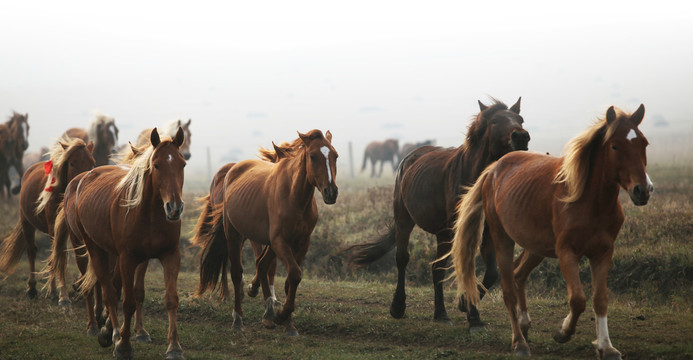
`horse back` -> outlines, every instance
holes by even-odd
[[[65,135],[69,136],[71,138],[77,138],[81,139],[86,143],[90,142],[89,141],[88,135],[86,130],[82,128],[71,128],[66,131],[65,130]]]
[[[44,188],[47,177],[44,170],[45,161],[34,164],[26,170],[22,180],[22,184],[20,192],[20,199],[19,201],[21,217],[26,220],[37,229],[48,234],[48,225],[46,217],[44,213],[45,211],[40,214],[35,213],[38,198]],[[57,203],[53,202],[50,206],[56,207]]]
[[[272,175],[272,170],[276,165],[266,161],[252,159],[239,162],[230,168],[224,179],[224,217],[242,236],[264,244],[269,244],[269,218],[267,182]]]

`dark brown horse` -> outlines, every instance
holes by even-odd
[[[384,163],[387,161],[391,162],[394,173],[395,172],[398,164],[397,159],[399,152],[398,140],[394,139],[389,139],[383,142],[378,142],[376,141],[369,143],[364,152],[363,164],[361,171],[362,173],[365,169],[369,158],[370,159],[371,167],[371,177],[375,177],[376,166],[377,162],[380,162],[380,168],[377,176],[379,177],[382,175]]]
[[[13,231],[4,239],[0,252],[0,270],[4,273],[12,273],[16,268],[17,264],[24,252],[28,255],[30,270],[28,283],[27,296],[33,298],[37,296],[35,270],[35,261],[37,250],[35,242],[35,233],[36,229],[53,237],[57,209],[68,183],[79,174],[94,167],[94,160],[92,156],[93,143],[86,144],[80,139],[63,138],[57,142],[50,153],[50,160],[37,163],[27,169],[26,175],[23,179],[19,198],[20,217]],[[60,304],[65,305],[70,303],[63,278],[60,287],[61,291]],[[55,283],[51,281],[51,292],[55,287]]]
[[[400,160],[402,159],[411,152],[416,149],[423,146],[434,146],[435,144],[435,140],[425,140],[425,141],[414,143],[406,143],[402,146],[398,156]]]
[[[513,352],[518,355],[529,355],[530,351],[526,341],[530,324],[524,288],[528,273],[546,257],[557,258],[568,288],[570,312],[554,333],[554,339],[560,343],[568,341],[575,332],[578,319],[587,303],[579,275],[579,261],[584,256],[589,259],[592,272],[593,304],[596,317],[597,339],[594,343],[601,358],[620,359],[620,353],[611,345],[607,324],[607,275],[611,262],[615,240],[624,220],[624,214],[618,198],[620,188],[625,189],[636,206],[646,205],[654,188],[646,172],[646,148],[649,142],[638,128],[644,116],[643,104],[631,115],[615,110],[613,106],[608,109],[604,118],[568,143],[565,157],[559,158],[537,153],[510,153],[487,168],[459,204],[452,252],[458,287],[458,296],[464,292],[469,302],[478,303],[479,297],[473,261],[481,240],[484,219],[488,227],[496,253],[503,291],[503,297],[510,316]],[[525,249],[513,267],[513,249],[516,244]]]
[[[96,113],[94,120],[91,123],[88,130],[80,128],[70,128],[64,133],[69,137],[82,139],[86,142],[93,141],[95,146],[94,153],[94,157],[96,161],[96,166],[100,166],[109,164],[109,158],[113,153],[118,140],[118,134],[119,130],[115,124],[114,118],[101,114]]]
[[[14,147],[14,139],[10,136],[10,132],[9,127],[5,124],[0,124],[0,198],[5,197],[5,185],[6,181],[9,181],[9,171],[10,167],[9,165],[12,154]],[[7,193],[9,198],[10,191],[9,187]]]
[[[7,171],[5,172],[0,169],[0,191],[2,191],[2,185],[6,186],[8,196],[11,194],[17,194],[20,192],[22,179],[24,172],[23,159],[24,153],[27,149],[29,145],[28,139],[29,133],[28,114],[21,114],[13,111],[13,114],[5,124],[9,132],[9,141],[5,142],[9,151],[5,154],[5,158]],[[14,168],[18,175],[19,179],[18,183],[15,187],[11,187],[11,181],[9,175],[9,168]]]
[[[137,266],[151,258],[158,258],[164,267],[165,299],[169,320],[167,359],[183,359],[177,331],[177,278],[180,265],[180,217],[183,210],[182,192],[185,161],[179,150],[184,141],[183,129],[179,129],[174,139],[161,139],[155,128],[151,133],[151,145],[133,161],[131,166],[103,166],[78,176],[69,184],[65,194],[63,216],[58,216],[56,227],[67,226],[69,236],[79,238],[85,244],[89,254],[89,269],[83,278],[80,286],[83,292],[88,294],[99,280],[110,319],[97,338],[103,347],[116,343],[114,352],[117,358],[132,358],[132,347],[130,343],[130,324],[137,305],[135,290],[135,275]],[[117,314],[118,291],[114,285],[114,269],[118,269],[122,283],[124,323],[120,330]],[[53,248],[53,256],[64,256],[65,241],[64,237],[54,241],[61,246]],[[54,260],[56,264],[65,260]],[[60,273],[53,276],[60,278]]]
[[[347,250],[355,250],[351,255],[351,265],[363,266],[377,260],[396,246],[396,258],[398,273],[397,286],[389,313],[396,318],[403,318],[406,309],[405,278],[406,266],[410,257],[408,247],[410,235],[415,225],[437,236],[437,259],[450,251],[453,232],[452,228],[455,216],[455,207],[466,186],[473,183],[486,166],[509,152],[516,150],[526,150],[531,136],[522,127],[523,119],[520,115],[520,98],[516,103],[510,108],[496,99],[490,107],[479,102],[480,111],[469,126],[465,143],[457,148],[446,148],[426,146],[416,149],[401,161],[396,178],[393,203],[394,213],[394,226],[383,236],[374,242],[356,245]],[[434,320],[450,324],[444,302],[442,282],[445,276],[447,260],[439,260],[432,263],[435,304]],[[484,286],[490,288],[498,277],[494,255],[490,243],[484,242],[482,254],[486,267]],[[475,307],[470,307],[467,315],[470,327],[484,326]],[[467,305],[460,301],[459,309],[467,312]]]
[[[268,247],[261,258],[255,262],[267,308],[262,323],[271,328],[276,324],[285,324],[288,335],[299,335],[291,318],[295,305],[296,291],[302,276],[300,267],[309,246],[311,234],[317,221],[318,215],[314,194],[316,188],[321,192],[325,203],[334,204],[339,191],[335,182],[337,154],[331,144],[332,135],[329,131],[324,136],[320,130],[313,130],[305,134],[299,133],[299,139],[285,146],[275,147],[276,152],[262,154],[269,161],[255,160],[245,160],[230,168],[224,179],[223,203],[217,205],[211,214],[202,214],[207,220],[203,226],[212,227],[196,241],[202,248],[202,254],[198,295],[216,286],[219,274],[228,256],[231,260],[231,274],[234,287],[234,328],[242,329],[242,279],[241,248],[245,238]],[[286,302],[281,310],[275,314],[274,305],[269,286],[269,268],[276,257],[280,258],[288,273],[285,285]]]
[[[191,134],[190,130],[191,118],[186,123],[179,119],[180,120],[175,120],[160,128],[160,134],[163,135],[173,137],[180,126],[185,131],[185,143],[181,146],[180,150],[186,160],[189,160],[191,156],[190,150],[191,138]],[[136,146],[144,145],[148,143],[150,134],[152,129],[144,129],[138,136],[136,142]]]

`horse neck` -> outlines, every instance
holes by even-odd
[[[606,154],[601,148],[596,150],[590,169],[590,174],[589,174],[582,198],[589,202],[592,202],[600,208],[607,208],[617,203],[620,187],[617,181],[617,177],[614,168],[606,165]]]
[[[307,174],[307,169],[306,152],[302,151],[294,157],[285,161],[281,162],[277,165],[282,166],[283,163],[287,168],[281,172],[287,176],[289,176],[291,181],[290,200],[295,203],[301,208],[303,208],[311,204],[314,198],[315,187],[308,181]]]
[[[99,141],[99,142],[94,144],[93,156],[97,162],[97,166],[99,165],[103,165],[108,164],[108,157],[110,154],[110,149],[108,149],[106,143],[104,142]],[[99,160],[104,160],[105,158],[105,162],[101,162],[99,163],[98,164]]]
[[[458,187],[471,185],[489,164],[496,160],[492,156],[489,150],[489,145],[485,142],[472,146],[468,146],[468,144],[464,144],[457,149],[452,163],[453,167],[452,175],[459,180],[451,185]]]

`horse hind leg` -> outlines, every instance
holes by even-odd
[[[167,254],[160,259],[164,271],[165,291],[165,303],[168,314],[169,326],[167,339],[168,341],[168,347],[166,353],[166,359],[173,360],[184,360],[183,351],[179,341],[179,336],[177,326],[177,312],[179,300],[177,292],[177,280],[180,268],[180,251],[177,246],[176,249]]]
[[[523,250],[517,257],[513,263],[514,271],[514,276],[518,289],[519,298],[518,307],[519,318],[521,330],[525,339],[528,340],[528,332],[531,325],[531,321],[528,310],[526,295],[526,281],[531,271],[543,261],[543,257],[531,253],[525,250]]]
[[[243,330],[243,313],[242,309],[243,291],[243,280],[242,253],[243,237],[234,229],[229,225],[225,223],[225,234],[227,241],[228,258],[230,261],[230,267],[231,277],[234,288],[234,303],[233,322],[232,326],[234,330]]]
[[[35,228],[26,220],[22,218],[22,231],[24,239],[26,242],[27,255],[30,269],[27,285],[26,296],[31,299],[35,299],[38,294],[36,287],[37,280],[36,279],[36,273],[35,262],[38,249],[35,242]],[[22,241],[22,239],[18,239],[17,241]]]
[[[406,306],[406,293],[405,289],[406,283],[406,268],[410,258],[408,246],[410,235],[415,225],[407,213],[400,216],[395,214],[395,235],[397,273],[397,284],[390,309],[391,316],[398,319],[404,317]]]

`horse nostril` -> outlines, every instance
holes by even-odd
[[[170,213],[172,210],[172,206],[170,202],[166,202],[166,209],[167,213]]]

